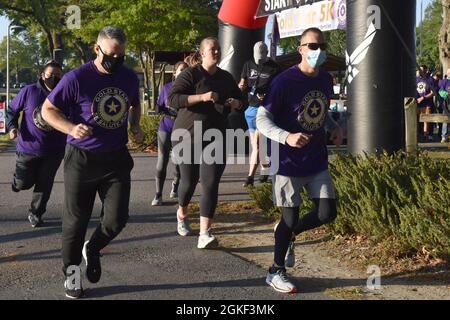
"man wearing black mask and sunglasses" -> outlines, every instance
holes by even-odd
[[[30,189],[34,186],[28,219],[33,228],[41,226],[43,222],[42,217],[46,210],[46,206],[50,196],[56,173],[63,158],[66,141],[66,136],[62,133],[53,129],[42,119],[41,110],[42,105],[49,93],[55,88],[62,76],[62,69],[60,64],[52,60],[46,63],[42,73],[37,83],[24,87],[12,101],[7,112],[7,127],[11,139],[17,139],[16,150],[16,167],[12,184],[12,191],[17,192]],[[22,119],[19,130],[19,116],[22,112]]]
[[[63,216],[62,244],[63,268],[66,278],[65,284],[66,296],[70,298],[79,298],[83,293],[82,285],[76,286],[71,285],[71,270],[78,267],[83,257],[86,263],[86,277],[92,283],[99,282],[101,275],[100,250],[107,246],[124,228],[128,219],[131,180],[130,173],[134,164],[126,145],[128,141],[127,122],[130,122],[131,131],[138,142],[143,140],[143,133],[139,124],[140,114],[139,83],[137,76],[133,71],[123,66],[126,43],[125,33],[117,27],[107,26],[100,31],[95,48],[97,58],[68,73],[44,103],[43,116],[54,128],[68,135],[64,166],[65,208]],[[84,241],[97,192],[102,202],[102,219],[88,242]]]

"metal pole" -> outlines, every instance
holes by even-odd
[[[421,4],[420,8],[421,12],[421,18],[420,39],[420,58],[422,61],[423,55],[423,0],[421,0]]]
[[[10,90],[9,77],[10,79],[9,70],[9,47],[10,29],[10,28],[12,24],[11,22],[8,26],[7,35],[7,45],[6,70],[6,110],[8,110],[9,104],[9,94]]]

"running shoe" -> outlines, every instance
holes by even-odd
[[[214,247],[216,247],[218,244],[217,240],[211,233],[209,228],[205,233],[201,233],[199,236],[198,241],[197,248],[202,249],[208,249]]]
[[[162,196],[160,195],[155,195],[155,197],[152,201],[151,205],[154,206],[158,206],[162,205]]]
[[[81,284],[81,277],[76,281],[77,280],[72,278],[72,274],[68,274],[66,273],[64,284],[65,293],[66,297],[72,299],[76,299],[80,298],[84,295],[84,291]],[[76,285],[79,280],[79,286]]]
[[[288,279],[285,269],[279,269],[274,273],[268,272],[266,278],[266,283],[276,290],[277,291],[283,293],[297,293],[297,289],[295,285]]]
[[[30,212],[28,216],[28,219],[32,227],[34,228],[42,226],[43,222],[44,222],[42,218],[41,217],[34,214]]]
[[[173,182],[172,183],[172,188],[169,196],[171,199],[175,199],[178,198],[178,185]]]
[[[83,247],[82,254],[86,264],[86,276],[90,283],[96,283],[100,280],[101,276],[101,272],[100,253],[98,252],[93,252],[89,247],[89,241],[86,241]]]

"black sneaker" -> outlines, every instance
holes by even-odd
[[[261,175],[259,180],[261,184],[262,183],[267,183],[269,179],[269,175]]]
[[[73,274],[67,274],[66,272],[66,276],[64,284],[65,292],[66,297],[72,299],[76,299],[80,298],[84,296],[84,291],[81,284],[81,278],[80,276],[79,282],[79,286],[77,286],[77,281],[74,281],[76,280],[72,278]],[[81,272],[77,273],[81,275]]]
[[[248,176],[244,184],[243,183],[243,187],[253,187],[254,183],[254,177],[252,176]]]
[[[32,227],[34,228],[42,226],[43,222],[44,222],[42,218],[41,217],[36,215],[32,213],[30,213],[29,212],[28,219]]]
[[[100,280],[101,276],[101,272],[100,253],[98,252],[92,252],[89,248],[89,241],[86,241],[83,247],[82,254],[84,259],[86,263],[86,276],[90,283],[96,283]]]

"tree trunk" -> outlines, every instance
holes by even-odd
[[[149,78],[148,69],[147,62],[146,64],[145,52],[142,51],[142,49],[139,49],[139,60],[142,71],[143,69],[144,83],[144,89],[147,94],[149,90],[148,89]]]
[[[150,51],[152,52],[149,52],[149,59],[151,75],[151,86],[152,90],[151,101],[151,108],[154,109],[156,105],[157,98],[156,93],[156,83],[155,79],[156,79],[155,73],[156,55],[154,51]]]
[[[165,70],[167,66],[167,64],[165,63],[161,65],[160,70],[160,71],[157,84],[156,85],[157,89],[158,87],[158,91],[159,93],[159,88],[162,86],[160,85],[165,83],[163,83],[165,76]]]
[[[89,54],[89,46],[83,42],[82,41],[80,38],[77,38],[74,42],[74,46],[77,50],[79,53],[80,60],[81,64],[83,64],[87,63],[90,58],[91,58]]]
[[[16,77],[15,83],[17,84],[21,83],[19,81],[19,68],[17,62],[15,65],[15,74],[16,72],[15,79]]]
[[[53,39],[52,35],[50,31],[46,29],[43,30],[47,40],[47,46],[50,59],[53,57],[53,51],[55,47],[53,40]]]
[[[440,58],[443,69],[444,75],[449,67],[450,69],[450,0],[442,0],[443,14],[443,23],[440,31],[439,40],[439,46]]]

